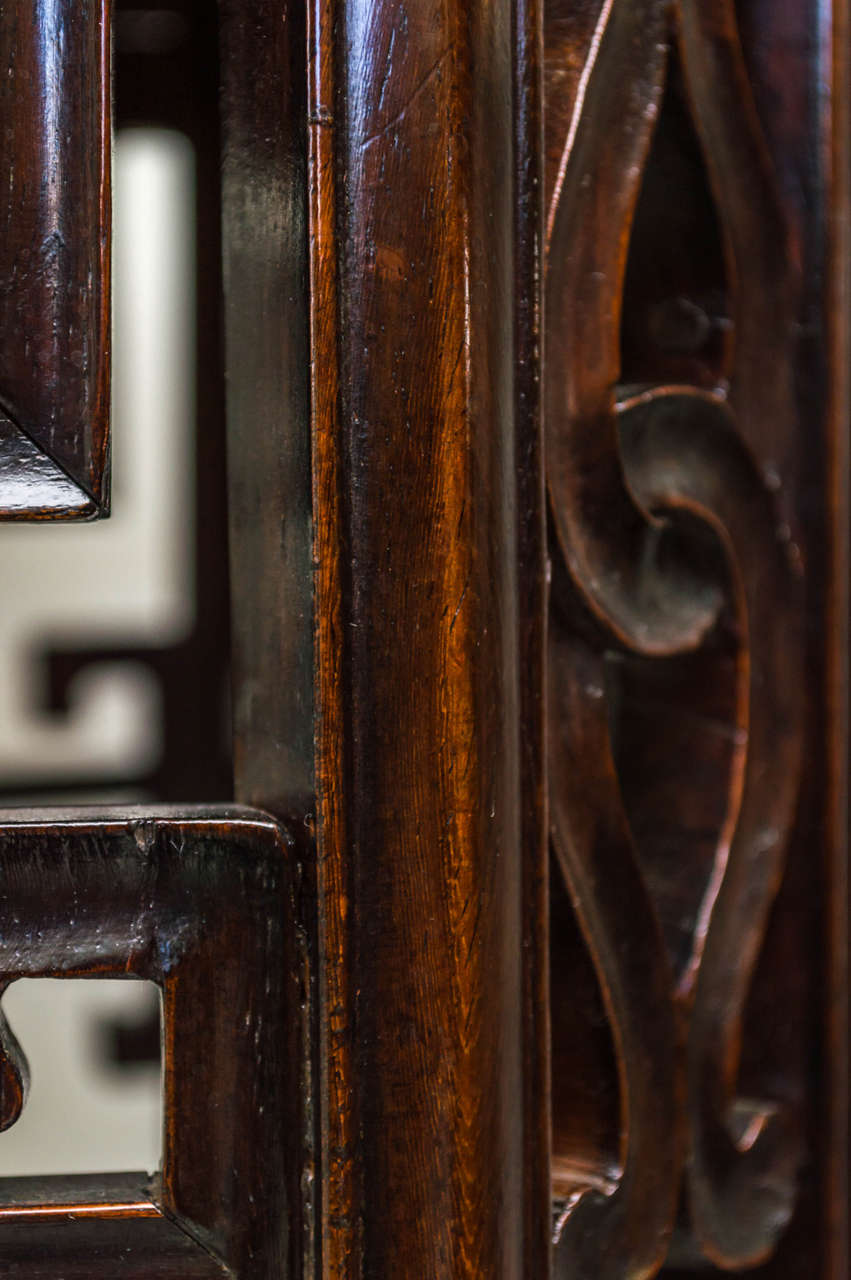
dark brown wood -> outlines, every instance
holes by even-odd
[[[563,4],[553,0],[546,10],[547,239],[545,419],[554,562],[551,622],[549,765],[556,874],[574,904],[574,921],[553,891],[553,1189],[556,1200],[556,1274],[572,1276],[677,1275],[709,1270],[837,1276],[847,1271],[847,1160],[847,976],[847,372],[847,141],[835,122],[847,117],[847,51],[836,57],[848,16],[841,4],[816,43],[817,7],[703,2]],[[828,89],[818,116],[807,93],[816,64]],[[828,1026],[827,1070],[811,1053]],[[828,262],[842,265],[827,297],[821,281]],[[565,1010],[572,990],[580,1013]]]
[[[294,908],[307,939],[311,959],[299,1001],[298,1078],[291,1100],[294,1111],[287,1141],[288,1177],[298,1189],[298,1207],[292,1203],[288,1278],[318,1275],[317,1206],[325,1192],[317,1155],[320,1126],[316,1015],[317,940],[314,762],[313,529],[312,525],[307,187],[305,6],[268,0],[248,7],[236,0],[222,0],[221,11],[223,163],[222,177],[226,352],[228,402],[228,481],[233,655],[233,745],[234,785],[236,798],[290,819],[301,875]]]
[[[299,1129],[298,1081],[285,1082],[290,1063],[299,1063],[301,1000],[307,972],[303,939],[291,915],[298,877],[290,839],[273,820],[245,809],[184,813],[121,810],[103,814],[5,812],[0,842],[3,869],[0,980],[3,988],[20,977],[136,977],[157,982],[163,993],[165,1126],[162,1170],[151,1186],[129,1198],[126,1180],[108,1180],[99,1193],[63,1177],[7,1187],[0,1222],[0,1249],[22,1276],[44,1276],[46,1265],[102,1265],[121,1248],[147,1258],[148,1276],[172,1275],[179,1257],[185,1274],[271,1277],[295,1273],[301,1187],[288,1178],[288,1136]],[[2,1021],[2,1116],[4,1127],[14,1122],[25,1100],[26,1058]]]
[[[176,1225],[164,1218],[134,1221],[132,1235],[124,1223],[115,1221],[43,1223],[38,1225],[0,1225],[0,1247],[7,1274],[17,1280],[55,1280],[58,1275],[69,1280],[90,1280],[94,1277],[120,1274],[130,1280],[149,1280],[153,1276],[167,1280],[220,1280],[233,1274],[202,1249]],[[33,1229],[38,1230],[38,1244],[34,1244]]]
[[[237,669],[237,795],[282,813],[313,787],[312,764],[298,749],[301,723],[316,737],[318,946],[318,1273],[330,1277],[463,1274],[509,1277],[547,1269],[545,923],[546,888],[542,772],[543,537],[538,402],[540,14],[536,4],[332,5],[308,5],[307,70],[309,225],[303,222],[300,120],[301,30],[298,8],[226,6],[226,219],[233,431],[232,515]],[[302,383],[306,351],[299,288],[309,249],[311,404]],[[312,564],[307,560],[305,495],[312,493]],[[312,431],[311,475],[302,461]]]
[[[517,486],[521,844],[525,859],[523,882],[524,1016],[524,1275],[546,1280],[551,1270],[551,1085],[549,983],[549,818],[546,779],[546,663],[548,586],[546,508],[541,390],[543,213],[544,209],[543,158],[543,6],[541,0],[523,0],[517,6],[514,20],[515,122],[514,371],[516,403],[516,464]]]
[[[224,255],[227,310],[228,466],[233,614],[234,753],[237,794],[242,801],[303,818],[313,807],[313,567],[310,453],[308,306],[306,78],[304,6],[267,1],[253,6],[226,0],[221,4],[224,93],[223,145]]]
[[[512,4],[407,6],[394,2],[310,8],[314,496],[317,536],[319,891],[323,961],[320,1013],[327,1199],[322,1211],[326,1275],[523,1275],[540,1217],[524,1222],[522,1165],[530,1116],[525,1110],[523,902],[531,877],[539,883],[539,846],[521,846],[517,453],[519,441],[513,343],[515,246],[514,42],[538,36],[515,22]]]
[[[717,1273],[844,1280],[848,1270],[848,1037],[849,161],[848,0],[428,0],[221,1],[222,118],[236,797],[268,811],[2,815],[0,986],[23,974],[121,974],[158,980],[164,991],[168,1134],[160,1177],[0,1185],[0,1259],[18,1276],[143,1275],[612,1280]],[[50,435],[20,417],[0,378],[7,511],[92,514],[101,500],[73,468],[94,463],[96,441]],[[64,27],[67,41],[39,44],[42,68],[63,48],[70,78],[55,99],[70,120],[45,172],[59,173],[67,137],[105,138],[103,14],[84,5],[0,16],[0,48]],[[106,174],[103,145],[73,170],[86,229],[49,288],[87,314],[46,327],[41,275],[29,279],[39,354],[98,315],[107,276],[88,239],[107,205],[91,196]],[[179,47],[198,8],[122,9],[125,56]],[[10,374],[53,408],[96,385],[35,367],[10,343]],[[8,1028],[0,1025],[0,1120],[12,1124],[26,1102],[25,1070]],[[9,204],[14,246],[56,210]],[[37,165],[32,129],[13,145],[13,177]],[[214,720],[189,724],[185,749],[202,750]],[[74,293],[80,263],[92,267],[93,292]]]
[[[8,180],[4,183],[0,278],[0,519],[90,517],[108,509],[110,154],[110,6],[108,0],[43,5],[4,5],[0,19],[0,117],[3,121],[0,164]]]
[[[846,0],[834,0],[829,21],[825,18],[818,50],[821,84],[826,88],[820,101],[819,134],[823,155],[822,252],[826,283],[821,301],[821,329],[824,335],[826,370],[825,418],[826,424],[825,471],[829,513],[825,586],[823,603],[826,762],[825,815],[826,834],[823,861],[825,951],[823,956],[824,1014],[820,1035],[824,1065],[824,1085],[816,1115],[823,1198],[817,1221],[825,1277],[838,1280],[851,1273],[851,1240],[849,1236],[849,1205],[851,1201],[851,1025],[851,971],[849,967],[849,787],[851,780],[849,745],[849,660],[851,656],[851,403],[851,226],[848,219],[851,200],[851,8]]]

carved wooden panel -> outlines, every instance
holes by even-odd
[[[285,822],[244,814],[12,817],[0,832],[4,895],[0,985],[26,973],[136,973],[165,989],[169,1134],[160,1182],[12,1186],[0,1211],[0,1244],[21,1276],[95,1275],[121,1253],[126,1274],[361,1277],[608,1278],[717,1271],[846,1280],[847,1144],[847,1104],[846,917],[848,546],[847,212],[847,113],[825,109],[821,88],[796,105],[787,82],[847,91],[845,4],[712,0],[447,0],[418,6],[399,0],[221,0],[223,169],[235,687],[235,793]],[[58,3],[0,17],[8,69],[49,67],[69,93],[24,92],[33,143],[22,161],[6,125],[15,195],[43,252],[64,255],[62,202],[76,181],[83,229],[55,297],[9,231],[7,278],[37,337],[11,337],[7,433],[33,466],[9,471],[9,513],[92,515],[103,503],[103,323],[106,164],[103,11]],[[5,1035],[1,1105],[12,1123],[24,1095],[20,1059]],[[53,139],[38,194],[27,175],[43,138]],[[68,138],[92,144],[62,170]],[[169,28],[138,17],[135,40]],[[551,576],[545,571],[546,470]],[[786,44],[797,11],[809,25]]]
[[[79,3],[4,4],[0,16],[0,167],[4,175],[0,264],[0,519],[92,517],[108,506],[110,151],[110,6],[108,0],[83,0]]]
[[[775,904],[792,847],[803,857],[806,824],[821,821],[832,801],[812,755],[813,703],[830,696],[816,678],[827,615],[816,558],[825,551],[804,510],[827,479],[804,453],[816,432],[830,433],[801,333],[814,294],[802,271],[818,252],[809,213],[790,183],[801,151],[814,145],[811,118],[782,95],[773,61],[783,47],[787,76],[807,82],[813,55],[808,36],[792,39],[786,9],[772,16],[726,0],[609,0],[579,4],[551,0],[546,11],[545,437],[553,567],[549,631],[549,782],[553,847],[552,928],[554,1249],[556,1275],[575,1277],[651,1276],[660,1269],[746,1271],[770,1260],[797,1210],[804,1167],[817,1150],[805,1091],[832,1087],[801,1068],[802,1000],[791,971],[803,959],[818,889],[805,890],[774,985],[754,982],[767,941],[789,917]],[[839,506],[826,518],[827,537],[843,536]],[[758,38],[742,40],[740,8],[756,23]],[[810,966],[803,984],[815,1001],[822,974]],[[754,1036],[773,1049],[758,1061],[747,1043]],[[817,181],[830,181],[832,152]],[[800,415],[806,389],[811,421]],[[818,846],[829,857],[832,833]]]

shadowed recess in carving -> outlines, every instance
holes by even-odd
[[[700,1257],[728,1270],[755,1266],[771,1254],[793,1206],[800,1143],[789,1108],[750,1076],[747,1093],[738,1085],[743,1023],[750,986],[780,882],[797,799],[802,721],[800,605],[792,497],[783,487],[794,438],[790,343],[795,267],[742,60],[730,1],[631,2],[602,6],[581,73],[548,76],[548,153],[546,414],[548,486],[556,547],[550,628],[550,801],[555,849],[611,1026],[620,1087],[621,1148],[616,1162],[597,1159],[555,1222],[557,1274],[581,1277],[653,1276],[667,1255],[683,1179],[687,1185],[687,1215],[675,1238],[676,1257]],[[555,1115],[556,1184],[571,1144],[579,1168],[584,1146]],[[691,774],[672,805],[662,776]],[[563,154],[555,167],[552,121],[564,130]],[[551,50],[566,17],[554,3]],[[574,960],[571,975],[593,991],[583,964]],[[662,123],[653,142],[666,73],[670,73]],[[664,207],[672,185],[686,193],[674,209]],[[674,42],[685,70],[667,63]]]
[[[590,1186],[609,1193],[621,1175],[619,1083],[615,1050],[606,1008],[585,941],[581,936],[560,869],[554,854],[550,888],[550,963],[553,974],[572,974],[571,984],[554,983],[551,993],[553,1146],[552,1157],[553,1197],[561,1213],[572,1198]]]
[[[801,679],[800,590],[792,556],[778,531],[774,502],[724,403],[700,393],[665,388],[622,406],[621,433],[628,474],[640,497],[651,509],[661,504],[684,508],[715,526],[730,561],[737,630],[743,641],[738,665],[736,722],[747,748],[734,754],[727,789],[727,816],[719,834],[715,865],[697,921],[691,971],[680,985],[689,1013],[686,1062],[690,1137],[689,1186],[692,1221],[705,1253],[721,1266],[751,1266],[767,1258],[792,1211],[801,1137],[789,1127],[787,1114],[769,1099],[744,1099],[738,1092],[742,1023],[752,977],[780,881],[797,798],[800,771],[803,698]]]
[[[728,375],[732,325],[721,232],[702,153],[686,97],[679,58],[672,52],[658,121],[647,159],[632,229],[624,285],[621,331],[621,382],[628,384],[672,381],[714,388]]]
[[[622,797],[636,845],[636,854],[659,916],[676,982],[688,986],[701,910],[716,862],[717,848],[728,814],[728,781],[736,758],[744,749],[748,735],[737,721],[737,647],[729,627],[719,629],[699,652],[660,661],[614,651],[607,655],[607,693],[614,752]]]
[[[621,377],[620,312],[630,230],[662,93],[667,55],[668,6],[659,0],[610,5],[606,25],[599,32],[583,98],[581,125],[571,120],[556,189],[546,194],[549,201],[545,307],[548,368],[544,391],[548,489],[559,550],[589,608],[621,643],[643,653],[663,655],[696,647],[714,624],[722,600],[716,585],[701,578],[675,530],[656,520],[636,502],[625,479],[618,449],[614,410],[615,388]],[[608,139],[605,154],[598,147],[599,137]]]
[[[558,864],[595,968],[615,1050],[618,1070],[617,1159],[608,1167],[599,1159],[607,1150],[602,1143],[582,1182],[578,1165],[568,1156],[584,1156],[581,1144],[568,1153],[556,1146],[557,1170],[573,1164],[575,1186],[555,1223],[556,1273],[577,1280],[621,1280],[627,1256],[635,1276],[652,1276],[664,1258],[675,1218],[683,1133],[677,1116],[677,1036],[670,970],[652,904],[640,873],[621,802],[610,746],[602,658],[566,628],[551,624],[549,654],[549,766],[553,840]],[[554,974],[553,985],[581,977],[582,967]],[[558,1144],[570,1138],[559,1115]]]

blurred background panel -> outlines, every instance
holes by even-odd
[[[197,0],[142,5],[115,3],[115,81],[112,516],[87,525],[0,525],[0,579],[5,599],[0,625],[0,804],[214,803],[231,797],[228,604],[221,310],[217,11]],[[0,1175],[153,1169],[160,1158],[159,1001],[155,987],[138,982],[45,980],[15,983],[2,1004],[31,1064],[31,1094],[20,1121],[0,1137]]]

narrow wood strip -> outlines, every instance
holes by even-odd
[[[826,254],[824,320],[828,348],[827,443],[825,468],[829,512],[824,634],[827,695],[825,887],[826,899],[826,952],[824,1046],[827,1080],[821,1112],[823,1139],[824,1280],[844,1280],[851,1272],[849,1228],[851,1137],[849,1026],[849,686],[849,651],[851,647],[851,439],[851,119],[851,7],[846,0],[834,0],[828,19],[826,7],[820,42],[820,137],[825,184],[823,212]]]
[[[0,1219],[11,1221],[47,1221],[58,1217],[70,1219],[162,1216],[149,1186],[150,1178],[144,1173],[15,1177],[0,1179]]]
[[[540,1080],[543,1046],[527,1064],[524,1037],[543,1023],[525,1014],[527,910],[538,911],[542,894],[539,814],[528,860],[521,837],[520,631],[529,619],[522,652],[540,669],[540,596],[519,604],[517,463],[522,419],[526,456],[535,459],[534,413],[517,414],[515,299],[538,289],[533,250],[515,258],[517,220],[539,216],[515,189],[518,73],[513,46],[524,18],[509,0],[418,7],[348,2],[311,5],[310,70],[314,477],[317,576],[319,860],[324,1143],[323,1274],[329,1277],[451,1275],[500,1279],[528,1274],[523,1165],[541,1087],[527,1088],[527,1068]],[[528,476],[533,512],[522,555],[540,556],[538,476]]]

